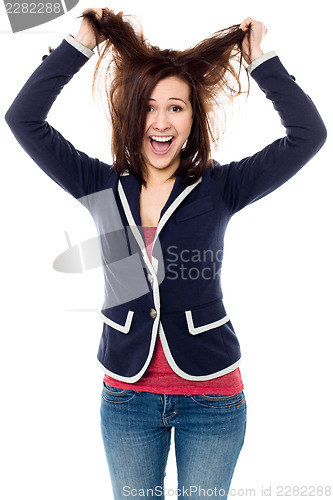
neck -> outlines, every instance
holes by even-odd
[[[170,179],[170,176],[178,169],[178,164],[176,168],[167,168],[163,169],[147,168],[147,173],[145,179],[147,183],[147,187],[160,186],[165,186],[169,184],[173,184],[176,178],[174,177]]]

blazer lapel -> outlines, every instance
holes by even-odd
[[[141,227],[140,204],[140,183],[138,179],[133,175],[128,173],[128,170],[120,174],[118,182],[118,190],[120,197],[129,225],[132,226],[134,221],[136,226]],[[121,195],[124,194],[125,198]]]
[[[120,196],[127,219],[130,225],[133,225],[133,220],[136,226],[141,227],[140,204],[140,184],[138,179],[133,175],[125,171],[124,173],[120,174],[118,183],[120,183],[127,201],[127,203],[123,203],[125,202],[124,196]],[[189,186],[182,182],[183,177],[177,176],[168,199],[161,211],[158,226],[158,230],[160,225],[164,225],[173,212],[183,200],[202,179],[202,177],[199,178],[197,182]],[[127,212],[129,207],[131,215]],[[127,205],[127,209],[125,209],[125,205]],[[118,186],[118,192],[119,190],[119,184]]]
[[[168,199],[161,212],[159,221],[156,232],[155,239],[161,231],[168,220],[173,213],[180,204],[188,195],[202,180],[202,176],[194,183],[190,185],[186,185],[186,184],[182,182],[182,178],[178,176],[175,181],[173,188]]]
[[[128,223],[135,238],[143,254],[144,259],[148,267],[151,271],[151,263],[146,252],[143,232],[141,224],[140,207],[140,183],[136,177],[126,171],[120,174],[118,182],[118,190],[120,198]],[[177,176],[174,183],[172,190],[166,203],[161,211],[160,217],[152,246],[152,253],[157,239],[164,226],[172,214],[189,193],[202,181],[202,175],[194,184],[187,185],[182,181],[183,177]],[[157,274],[157,268],[158,262],[155,262],[154,270]]]

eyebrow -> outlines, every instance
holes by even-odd
[[[169,100],[177,100],[183,102],[185,105],[186,103],[183,99],[174,97],[170,97],[172,98],[169,98]],[[152,101],[156,101],[155,99],[151,98],[148,100]]]

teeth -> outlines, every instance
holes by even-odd
[[[169,141],[174,137],[172,136],[161,137],[157,136],[153,136],[151,137],[154,141],[159,142],[165,142]]]

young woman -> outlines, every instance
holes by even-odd
[[[286,70],[274,52],[262,53],[261,43],[267,31],[262,23],[247,17],[241,24],[218,32],[187,51],[162,50],[149,44],[122,15],[105,8],[84,10],[79,31],[75,37],[68,35],[32,74],[6,113],[6,121],[23,148],[50,177],[83,204],[93,216],[98,232],[105,279],[105,301],[101,312],[103,331],[97,358],[104,372],[101,408],[101,429],[115,498],[138,496],[163,497],[163,486],[172,428],[174,432],[178,477],[178,496],[196,498],[204,496],[227,497],[236,463],[243,444],[246,422],[246,406],[239,366],[241,357],[239,343],[223,303],[220,277],[225,229],[233,214],[271,192],[289,179],[318,152],[326,140],[326,129],[314,104]],[[79,151],[44,119],[63,87],[94,53],[100,42],[105,44],[96,67],[96,77],[101,61],[107,61],[106,74],[108,104],[112,125],[113,164],[109,165]],[[210,157],[210,142],[215,140],[214,111],[221,94],[235,98],[241,91],[239,73],[244,57],[247,71],[271,101],[286,129],[286,135],[252,156],[222,166]]]

